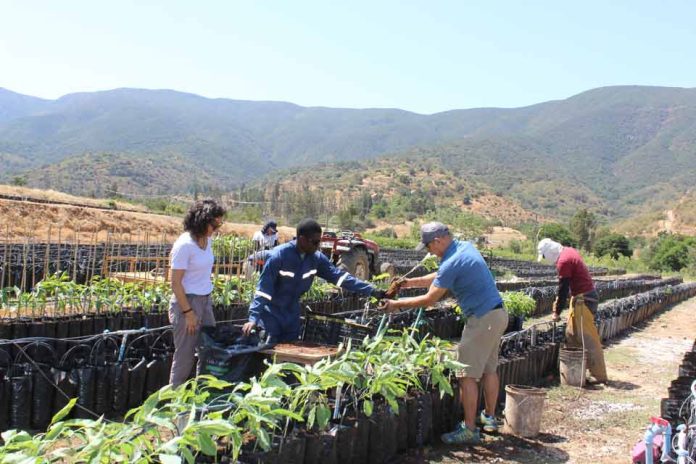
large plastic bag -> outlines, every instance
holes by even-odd
[[[247,381],[252,377],[258,374],[263,366],[262,362],[263,358],[258,352],[267,346],[260,342],[257,336],[243,337],[239,328],[231,326],[222,326],[218,327],[206,327],[201,330],[201,342],[198,351],[200,369],[199,374],[207,374],[232,383]]]

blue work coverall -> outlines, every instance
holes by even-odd
[[[297,341],[300,333],[300,297],[309,290],[315,277],[320,277],[333,284],[349,291],[369,296],[375,290],[373,286],[356,278],[333,265],[325,255],[318,251],[313,254],[305,254],[303,258],[294,240],[272,250],[263,268],[254,297],[249,309],[249,320],[263,327],[273,343]]]

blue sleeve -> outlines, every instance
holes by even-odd
[[[272,300],[276,281],[281,262],[281,257],[277,253],[272,253],[265,263],[258,282],[254,296],[249,308],[249,322],[258,323],[260,308],[270,303]]]
[[[319,253],[317,260],[317,275],[327,281],[339,287],[349,291],[369,296],[376,289],[372,285],[354,277],[347,272],[339,269],[331,263],[325,255]]]
[[[439,288],[452,289],[454,285],[455,272],[449,272],[450,266],[446,263],[440,266],[437,273],[435,280],[433,282],[434,285]]]

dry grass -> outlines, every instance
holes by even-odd
[[[136,212],[96,209],[56,204],[50,205],[46,204],[6,200],[0,200],[0,216],[2,220],[0,227],[0,235],[3,241],[21,242],[27,240],[48,241],[78,241],[82,243],[106,240],[128,242],[172,242],[182,233],[182,219],[178,217]],[[224,234],[234,234],[250,238],[254,232],[261,228],[262,224],[243,224],[225,223],[220,232]],[[279,227],[280,241],[287,241],[295,235],[295,229],[288,227]],[[68,201],[84,204],[89,200],[80,197],[62,196],[58,195],[50,198],[54,201]]]
[[[109,207],[109,200],[88,198],[76,196],[52,190],[43,190],[24,187],[5,185],[0,185],[0,194],[5,195],[10,195],[49,201],[69,203],[74,203],[100,207]],[[147,207],[118,201],[115,201],[117,209],[137,210],[138,211],[147,212]]]

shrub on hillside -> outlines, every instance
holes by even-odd
[[[554,223],[549,223],[544,225],[540,228],[539,235],[539,239],[545,238],[549,238],[564,245],[564,246],[577,247],[578,243],[567,228],[560,224]]]
[[[620,234],[612,233],[598,239],[594,245],[593,250],[594,254],[598,257],[605,256],[609,256],[614,259],[617,259],[621,256],[631,257],[633,253],[629,240],[624,236]]]
[[[649,268],[662,271],[680,271],[685,268],[690,267],[696,267],[696,237],[691,237],[674,234],[661,233],[656,241],[649,249],[647,257]]]

